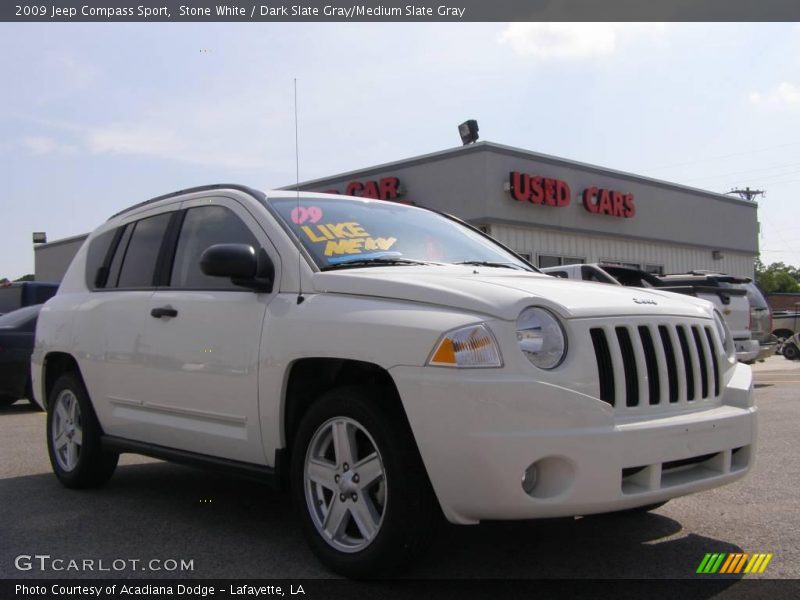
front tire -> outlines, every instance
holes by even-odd
[[[291,473],[294,501],[300,510],[304,532],[311,547],[321,562],[334,571],[350,577],[380,577],[401,569],[422,552],[430,538],[437,519],[438,507],[407,421],[392,395],[393,391],[372,387],[350,387],[337,389],[324,394],[309,410],[300,423],[293,447]]]
[[[793,343],[786,343],[783,347],[783,356],[788,360],[797,360],[800,356],[800,351],[797,346]]]
[[[77,489],[102,486],[112,476],[118,461],[118,453],[104,451],[101,442],[101,429],[83,382],[76,373],[65,373],[58,378],[49,396],[47,420],[47,432],[48,452],[54,473],[65,487]]]

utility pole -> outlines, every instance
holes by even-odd
[[[760,190],[751,190],[748,186],[744,189],[733,189],[726,193],[731,194],[735,194],[739,195],[743,199],[745,199],[749,201],[753,201],[757,196],[764,196],[766,191]]]

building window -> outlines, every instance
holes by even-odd
[[[644,264],[644,270],[648,273],[658,275],[664,275],[664,265]]]
[[[529,262],[531,261],[531,253],[527,252],[520,251],[516,251],[514,252],[525,260]]]
[[[599,261],[603,264],[618,266],[636,269],[641,269],[641,264],[639,263],[627,262],[619,260],[604,260]]]
[[[586,258],[563,256],[538,254],[538,267],[543,268],[566,265],[573,264],[582,264],[586,262]]]

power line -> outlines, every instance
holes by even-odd
[[[642,170],[658,171],[676,168],[684,166],[693,165],[698,163],[709,162],[737,156],[742,156],[782,148],[799,145],[800,142],[794,142],[749,151],[717,156],[705,159],[695,160],[688,162],[658,167],[653,167]]]
[[[681,180],[685,182],[693,182],[704,181],[713,179],[728,178],[739,176],[749,175],[753,173],[778,169],[800,166],[800,163],[789,163],[787,164],[761,168],[730,172],[722,174],[711,175]],[[800,172],[800,170],[796,171],[791,171],[762,176],[765,177],[781,177],[786,175]]]
[[[766,180],[770,183],[771,186],[787,184],[788,183],[795,183],[799,181],[798,179],[794,179],[792,180],[786,180],[770,181]]]
[[[800,225],[799,225],[797,226],[796,226],[785,228],[775,230],[774,233],[778,233],[783,232],[800,230]]]

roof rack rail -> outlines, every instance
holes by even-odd
[[[233,189],[247,193],[262,201],[266,197],[264,193],[251,187],[239,184],[210,184],[207,185],[192,187],[162,195],[139,203],[129,207],[112,215],[108,220],[110,220],[134,210],[162,200],[190,193],[223,189]]]

